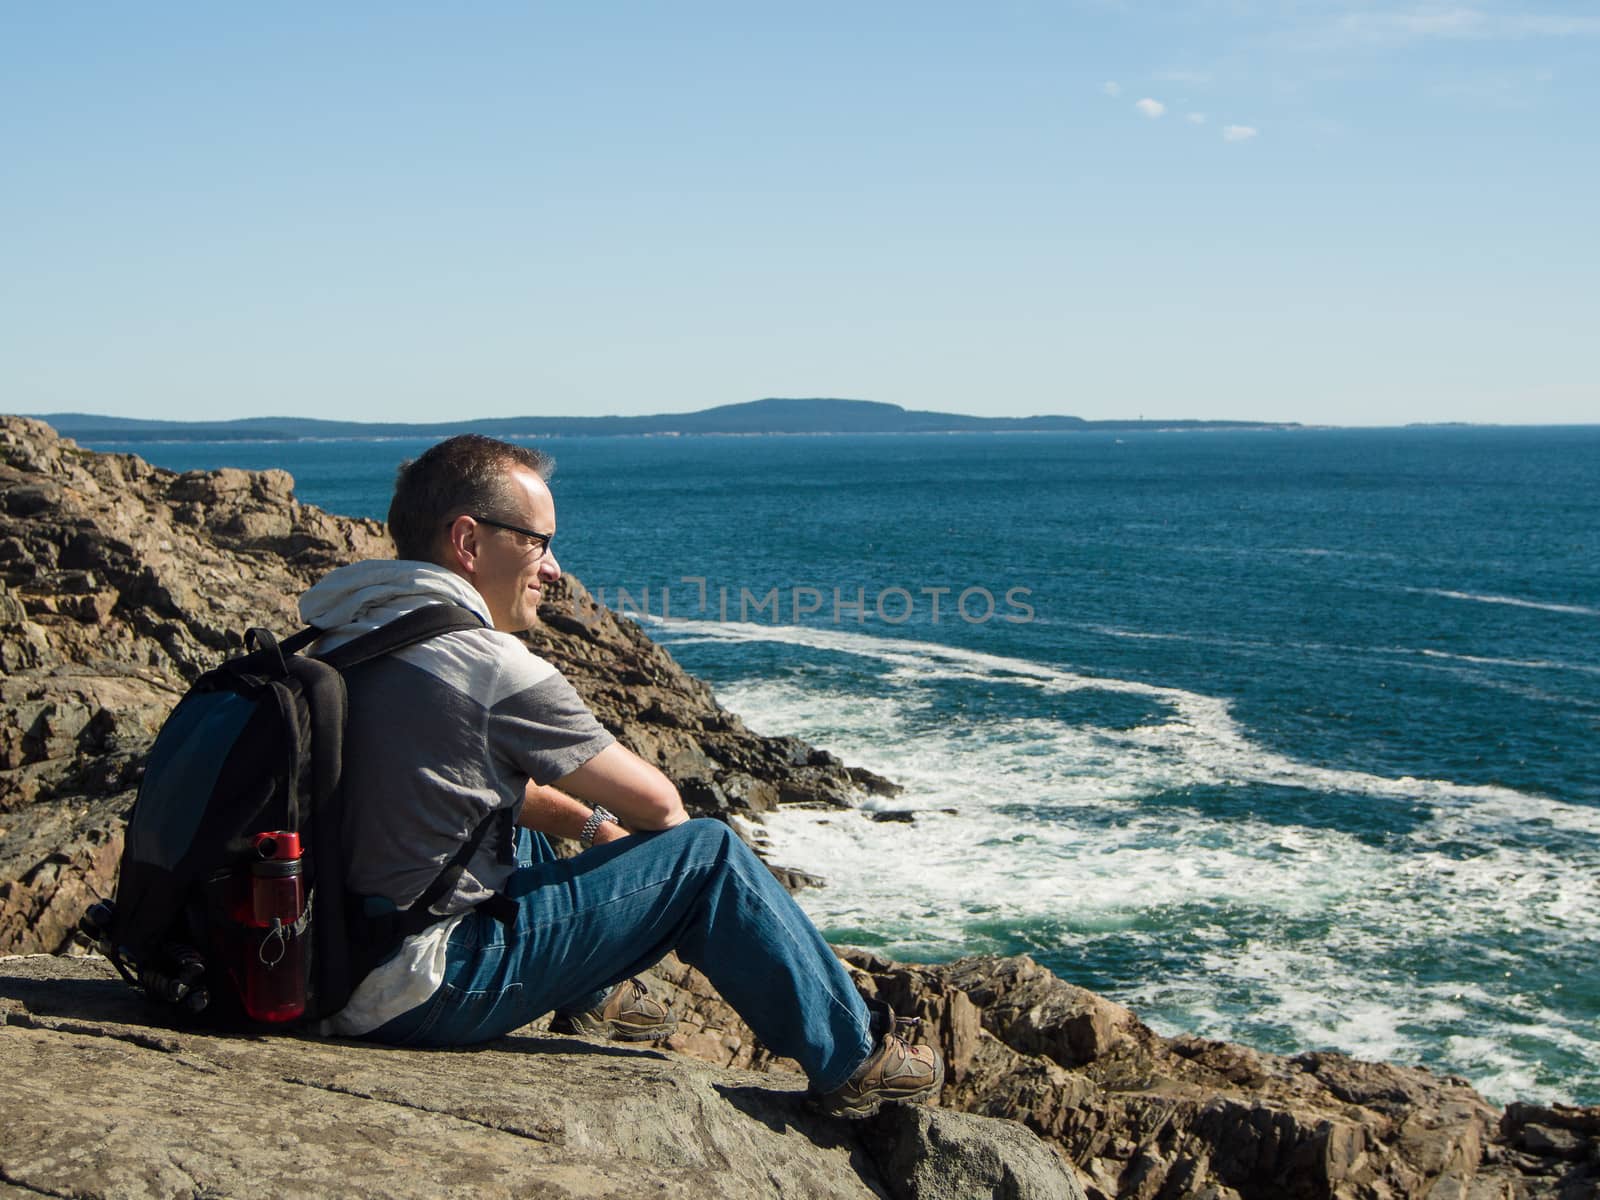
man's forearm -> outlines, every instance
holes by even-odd
[[[602,806],[618,814],[631,830],[643,831],[667,829],[688,819],[677,789],[666,776],[619,743],[612,743],[576,770],[557,781],[560,790],[589,804]]]
[[[525,787],[523,802],[517,820],[522,826],[547,835],[565,837],[577,840],[592,811],[589,806],[556,788],[530,782]],[[594,844],[603,844],[626,835],[628,831],[619,824],[608,822],[600,826],[594,837]]]

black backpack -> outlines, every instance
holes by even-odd
[[[318,657],[300,653],[325,631],[310,627],[280,642],[262,628],[246,633],[247,652],[200,676],[169,716],[153,745],[128,826],[114,902],[94,905],[81,923],[84,933],[132,984],[175,1019],[285,1027],[330,1016],[345,1006],[355,986],[407,936],[440,919],[430,906],[451,891],[493,822],[485,819],[416,903],[401,911],[370,917],[345,887],[341,793],[342,743],[347,711],[344,673],[382,656],[446,632],[484,627],[480,617],[454,604],[427,605]],[[259,920],[261,906],[286,905],[268,921]],[[277,997],[263,1014],[261,994]]]

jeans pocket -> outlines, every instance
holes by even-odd
[[[404,1041],[406,1045],[427,1046],[451,1046],[475,1044],[499,1037],[528,1022],[534,1014],[523,1012],[523,986],[514,982],[502,988],[469,991],[445,982],[440,988],[422,1025]]]

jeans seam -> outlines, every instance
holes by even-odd
[[[451,985],[442,981],[430,1000],[428,1010],[421,1024],[401,1041],[402,1045],[414,1045],[437,1024],[443,1012]]]
[[[414,1044],[420,1039],[430,1034],[439,1024],[447,1024],[450,1017],[457,1014],[450,1012],[453,1002],[464,1008],[476,997],[492,997],[487,1006],[488,1012],[496,1012],[507,999],[520,994],[524,986],[520,980],[502,987],[477,989],[460,988],[450,984],[442,984],[436,995],[438,1002],[430,1011],[422,1026],[404,1044]],[[451,1044],[458,1044],[452,1039]]]
[[[841,1010],[868,1040],[870,1057],[870,1017],[868,1025],[860,1023],[849,1005],[840,999],[831,986],[825,985],[824,989],[832,1005]],[[777,923],[792,946],[797,947],[801,944],[788,929],[786,923],[780,919]],[[768,911],[775,913],[774,909],[758,889],[752,889],[755,896]]]

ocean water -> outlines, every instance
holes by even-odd
[[[1494,1100],[1600,1101],[1600,427],[994,436],[570,439],[555,442],[560,561],[615,607],[624,607],[758,731],[799,735],[905,784],[905,794],[866,807],[916,810],[914,823],[871,821],[866,813],[788,810],[770,822],[776,858],[830,879],[800,898],[829,936],[913,960],[1027,951],[1068,979],[1126,1002],[1161,1032],[1191,1031],[1285,1053],[1324,1047],[1463,1075]],[[300,498],[343,513],[382,517],[395,464],[426,443],[104,444],[173,468],[283,466],[296,476]]]

